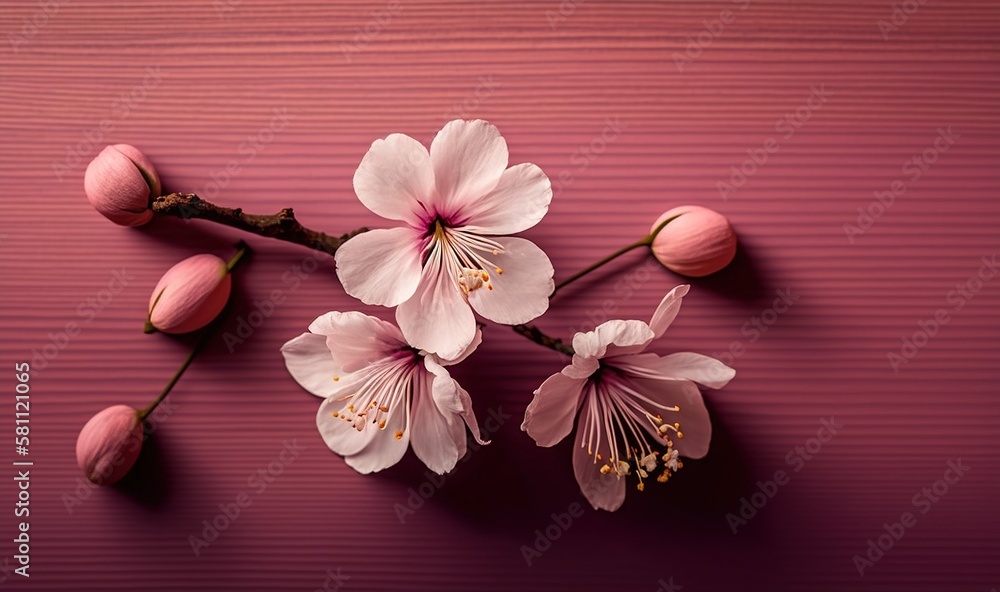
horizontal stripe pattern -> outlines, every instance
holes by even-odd
[[[997,585],[998,409],[1000,280],[985,282],[975,294],[960,292],[998,252],[1000,129],[1000,5],[991,1],[924,2],[884,39],[878,21],[893,21],[889,0],[705,2],[438,1],[253,3],[73,1],[46,15],[43,3],[6,3],[0,11],[0,325],[4,365],[42,355],[32,374],[31,583],[11,574],[0,590],[316,590],[339,568],[347,590],[655,590],[670,581],[691,590],[989,590]],[[550,175],[556,196],[546,220],[525,234],[548,252],[560,279],[646,232],[662,211],[691,202],[728,215],[740,238],[741,252],[731,267],[714,277],[686,281],[637,251],[561,293],[538,325],[565,339],[610,317],[647,319],[666,290],[683,281],[693,285],[680,316],[655,351],[697,351],[731,362],[738,376],[726,389],[705,393],[713,420],[712,450],[666,485],[630,493],[621,512],[600,514],[587,507],[572,477],[569,443],[541,450],[517,428],[533,390],[566,360],[492,324],[478,353],[455,370],[483,421],[493,411],[504,418],[490,446],[473,452],[402,524],[397,511],[428,479],[412,454],[383,475],[359,476],[326,449],[314,428],[318,400],[298,388],[284,370],[278,348],[327,310],[360,310],[391,319],[391,311],[363,306],[342,292],[329,261],[296,285],[285,275],[310,256],[302,249],[255,237],[224,330],[231,332],[277,289],[286,299],[240,344],[214,340],[179,383],[136,471],[121,488],[81,490],[73,449],[78,430],[93,413],[110,404],[146,405],[182,361],[190,341],[140,333],[151,289],[170,264],[199,251],[227,255],[240,234],[207,223],[160,219],[141,229],[117,228],[90,209],[81,189],[85,165],[106,143],[133,143],[152,157],[169,191],[195,191],[220,204],[266,214],[291,205],[304,225],[334,233],[388,224],[366,211],[351,191],[353,172],[372,140],[398,131],[428,142],[446,120],[457,117],[488,119],[501,127],[514,163],[535,162]],[[853,559],[906,511],[917,523],[860,578]],[[734,535],[726,519],[781,469],[790,480]],[[197,557],[189,542],[243,492],[252,503]],[[575,502],[584,512],[528,567],[521,551]],[[896,373],[889,362],[940,309],[949,319]],[[958,459],[972,468],[932,505],[915,499]],[[304,450],[261,490],[253,475],[278,459],[287,440]],[[824,419],[845,426],[807,460],[795,452],[816,437]],[[768,313],[784,289],[796,297],[786,313]],[[868,229],[851,235],[860,210],[874,216]],[[16,486],[4,477],[0,499],[14,501]],[[905,185],[886,208],[875,195]],[[955,136],[947,150],[932,151],[941,133]],[[122,290],[108,290],[115,272],[128,279]],[[268,128],[281,113],[289,120],[278,132]],[[0,427],[13,431],[12,407]]]

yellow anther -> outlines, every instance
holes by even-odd
[[[395,439],[400,440],[402,439],[403,435],[403,430],[398,430],[395,435]]]

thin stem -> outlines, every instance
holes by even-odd
[[[248,244],[241,240],[236,244],[237,251],[231,259],[227,263],[225,269],[227,273],[231,273],[233,269],[237,266],[249,250]]]
[[[680,216],[678,215],[669,218],[656,227],[650,234],[637,241],[618,250],[574,274],[565,280],[556,285],[549,299],[554,297],[559,290],[567,285],[593,271],[621,256],[639,247],[651,245],[654,239],[667,224]]]
[[[618,257],[634,249],[645,245],[649,245],[651,241],[648,236],[640,240],[624,247],[581,270],[556,285],[550,298],[554,297],[559,290],[567,285],[593,271],[612,261]]]
[[[331,236],[321,232],[308,229],[298,222],[291,208],[285,208],[273,215],[245,214],[241,208],[227,208],[215,205],[193,194],[174,193],[153,198],[150,207],[155,214],[177,217],[187,220],[194,218],[208,220],[262,236],[282,240],[332,254],[347,240],[369,229],[362,227],[340,236]]]
[[[140,421],[144,420],[167,396],[196,356],[214,333],[214,324],[206,329],[180,366],[156,399],[147,407],[139,412],[138,417]]]

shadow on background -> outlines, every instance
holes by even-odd
[[[172,479],[168,468],[175,464],[167,459],[169,447],[162,444],[159,429],[155,429],[145,438],[140,455],[132,469],[113,488],[132,501],[150,510],[157,510],[167,506],[172,490]]]
[[[773,286],[768,285],[755,256],[753,248],[741,237],[733,260],[727,267],[712,275],[701,278],[685,278],[691,283],[711,291],[723,297],[754,304],[762,304],[773,292]]]

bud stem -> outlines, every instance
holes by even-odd
[[[226,263],[226,273],[231,273],[232,271],[240,262],[249,251],[249,247],[244,241],[240,240],[236,245],[237,251],[230,260]]]
[[[214,333],[215,322],[205,330],[178,369],[156,399],[147,407],[139,412],[138,417],[140,421],[144,420],[166,397],[175,385],[199,352]]]
[[[347,240],[369,229],[362,227],[340,236],[331,236],[321,232],[308,229],[298,222],[291,208],[285,208],[273,215],[245,214],[241,208],[225,208],[208,202],[194,194],[174,193],[153,198],[149,208],[156,214],[177,217],[187,220],[194,218],[207,220],[266,237],[282,240],[332,254]]]
[[[622,255],[642,246],[650,246],[655,238],[664,227],[670,222],[680,215],[666,219],[648,235],[637,241],[618,250],[574,274],[565,280],[556,285],[550,298],[553,298],[559,290],[567,285],[593,271],[612,261]]]
[[[148,406],[138,413],[139,422],[144,420],[167,396],[197,355],[215,333],[223,314],[220,314],[218,318],[208,325],[181,365],[155,400]],[[242,240],[235,246],[238,250],[227,263],[225,272],[230,273],[239,263],[250,250],[248,245]]]

